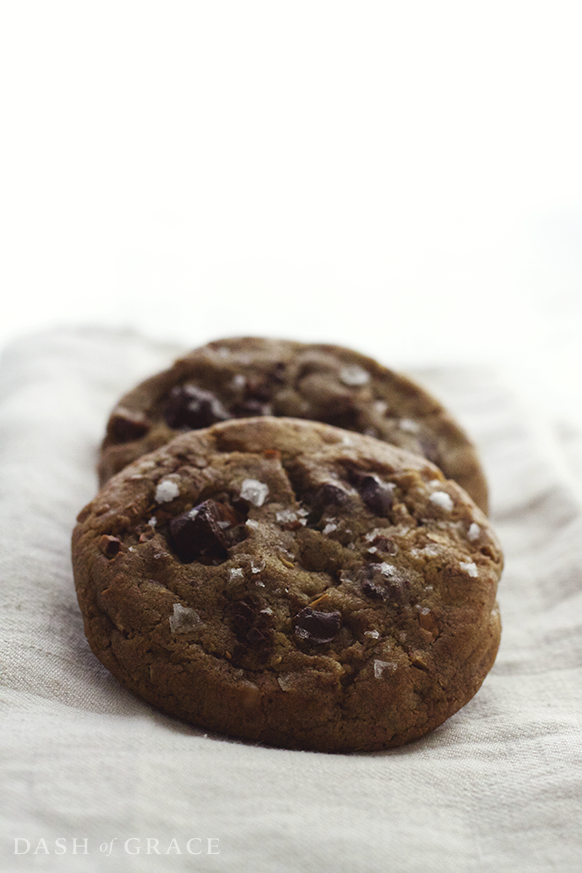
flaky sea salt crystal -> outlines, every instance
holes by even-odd
[[[439,553],[438,546],[434,545],[425,545],[421,551],[425,554],[431,557],[436,557]]]
[[[262,506],[269,492],[268,486],[258,480],[250,478],[243,480],[240,493],[242,498],[248,501],[258,507]]]
[[[169,617],[169,623],[172,632],[177,634],[189,632],[202,624],[201,618],[197,612],[190,608],[184,607],[179,603],[173,604],[173,615]]]
[[[232,581],[238,578],[244,578],[244,573],[243,569],[239,567],[231,568],[228,571],[229,580]]]
[[[473,562],[460,562],[460,566],[463,571],[467,573],[471,577],[478,577],[477,565]]]
[[[414,434],[418,433],[420,429],[420,425],[415,420],[404,418],[399,421],[399,426],[402,431]]]
[[[160,481],[156,489],[155,497],[156,503],[163,503],[168,502],[176,498],[179,494],[179,488],[175,481],[167,479]]]
[[[339,375],[342,382],[348,386],[360,386],[365,384],[369,381],[370,377],[369,373],[364,369],[357,365],[351,365],[342,368]]]
[[[153,516],[149,519],[148,524],[149,526],[154,527],[156,526],[157,522],[157,520],[155,516]]]
[[[251,573],[255,574],[259,573],[265,568],[266,564],[264,560],[260,559],[261,560],[251,560]]]
[[[325,536],[332,532],[336,530],[337,530],[338,526],[337,524],[332,522],[328,522],[324,528],[322,532]]]
[[[453,507],[453,502],[450,496],[447,492],[441,491],[436,491],[431,494],[429,498],[430,502],[438,506],[444,510],[448,512],[452,511]]]
[[[247,527],[254,529],[258,529],[259,527],[259,523],[255,520],[251,519],[247,519],[245,523]]]
[[[470,542],[475,542],[479,538],[480,534],[480,527],[476,523],[472,523],[468,530],[467,536]]]
[[[294,674],[290,673],[282,673],[277,676],[277,681],[280,687],[284,691],[288,691],[292,687]]]
[[[276,512],[276,518],[277,522],[284,524],[294,522],[298,520],[298,516],[297,512],[287,509]]]
[[[377,537],[382,535],[386,533],[386,529],[376,528],[370,532],[365,535],[364,538],[366,542],[370,542]]]
[[[392,577],[396,575],[397,571],[396,567],[386,562],[383,562],[379,565],[381,574],[388,577]]]
[[[380,634],[378,630],[372,630],[370,631],[364,631],[364,635],[368,636],[374,639],[378,639],[380,638]]]
[[[397,666],[396,662],[389,662],[378,659],[375,659],[373,663],[374,674],[374,678],[381,678],[385,670],[394,671]]]

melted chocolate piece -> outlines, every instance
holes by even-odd
[[[386,591],[384,587],[378,586],[375,582],[370,579],[365,579],[361,584],[363,593],[372,600],[383,600],[386,596]]]
[[[245,388],[245,397],[265,402],[271,400],[272,396],[272,388],[268,378],[266,377],[254,377],[250,376],[247,380]]]
[[[163,416],[169,427],[177,429],[199,429],[208,427],[217,422],[228,420],[230,416],[218,398],[213,394],[194,385],[187,384],[173,388],[163,412]]]
[[[271,379],[278,384],[284,384],[286,376],[286,366],[284,362],[280,361],[275,364],[275,365],[271,373],[269,374]]]
[[[392,507],[393,503],[393,488],[389,485],[381,481],[377,475],[373,474],[366,474],[356,471],[351,471],[350,478],[352,483],[360,495],[366,506],[375,514],[379,516],[387,516]]]
[[[184,564],[205,559],[213,563],[219,563],[227,559],[229,546],[243,538],[241,530],[237,528],[239,520],[231,507],[226,504],[209,499],[190,510],[172,519],[170,523],[170,533],[174,550]]]
[[[319,645],[331,642],[340,630],[341,622],[341,615],[340,611],[325,612],[306,607],[297,614],[294,619],[295,635],[300,639]]]
[[[410,581],[402,575],[401,571],[390,565],[384,564],[372,564],[362,570],[360,584],[363,593],[372,600],[379,600],[392,601],[403,607],[410,600]]]
[[[398,552],[398,547],[394,539],[383,535],[378,535],[370,542],[370,546],[375,547],[377,552],[380,552],[389,555],[396,555]]]
[[[107,436],[114,442],[118,444],[129,442],[143,437],[150,430],[150,424],[144,413],[138,411],[136,412],[122,407],[118,407],[112,412],[107,425]]]
[[[343,488],[328,482],[320,486],[314,491],[308,493],[305,497],[305,502],[311,505],[312,509],[308,521],[310,527],[316,526],[320,521],[325,512],[329,509],[333,509],[341,507],[347,507],[350,502],[350,496]]]
[[[268,626],[268,616],[261,612],[260,606],[249,596],[233,604],[233,621],[234,631],[240,643],[256,647],[268,647],[271,643],[271,636]]]
[[[419,438],[418,442],[419,442],[422,452],[428,460],[440,466],[441,462],[438,444],[436,440],[425,434]]]
[[[245,386],[245,394],[244,399],[233,404],[232,411],[236,417],[247,417],[262,416],[271,414],[271,402],[273,394],[273,382],[278,381],[277,374],[274,373],[262,376],[248,376]]]
[[[235,417],[243,418],[248,417],[264,416],[269,414],[271,410],[270,404],[263,402],[259,399],[249,398],[249,399],[235,403],[232,407],[232,411]]]

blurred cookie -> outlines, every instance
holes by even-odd
[[[180,432],[207,427],[219,421],[261,415],[285,416],[315,420],[369,435],[427,457],[464,488],[482,510],[487,513],[487,484],[475,448],[467,436],[440,403],[415,383],[357,352],[337,346],[255,338],[222,339],[194,350],[165,371],[148,379],[124,396],[111,413],[101,451],[99,470],[101,484],[138,457],[166,443]]]
[[[72,540],[75,581],[88,639],[95,654],[125,686],[166,713],[227,735],[287,747],[327,751],[380,750],[419,738],[445,721],[475,694],[494,661],[501,633],[495,592],[503,564],[500,548],[488,521],[463,490],[423,458],[377,440],[320,423],[267,417],[229,421],[182,435],[114,476],[80,515]]]

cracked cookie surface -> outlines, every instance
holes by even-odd
[[[487,513],[487,484],[475,448],[467,436],[440,403],[414,382],[355,351],[337,346],[248,337],[219,340],[194,350],[165,371],[145,381],[123,397],[111,413],[101,451],[99,470],[101,484],[138,457],[166,443],[182,431],[204,428],[226,419],[271,415],[311,419],[369,435],[426,457],[442,469],[446,477],[457,481],[483,511]]]
[[[72,540],[75,581],[88,639],[97,656],[125,686],[165,712],[205,728],[244,739],[288,747],[329,751],[378,750],[401,745],[436,728],[475,694],[494,661],[501,633],[495,592],[502,568],[502,553],[489,521],[462,489],[428,461],[376,439],[315,422],[267,417],[226,421],[203,430],[191,431],[135,462],[111,479],[79,516]]]

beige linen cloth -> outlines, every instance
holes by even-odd
[[[0,369],[1,595],[2,826],[0,840],[0,867],[7,871],[197,871],[201,873],[506,873],[579,873],[582,866],[582,513],[578,477],[582,438],[574,429],[559,432],[524,407],[498,376],[488,370],[442,368],[412,372],[451,408],[480,446],[492,490],[492,518],[506,551],[506,566],[499,593],[504,629],[498,660],[477,696],[444,725],[418,743],[386,753],[333,755],[266,748],[214,736],[163,716],[124,690],[97,661],[86,643],[75,596],[70,563],[70,536],[76,514],[96,492],[95,456],[108,411],[122,391],[169,363],[182,349],[145,340],[133,334],[89,329],[54,331],[15,343],[5,351]]]

